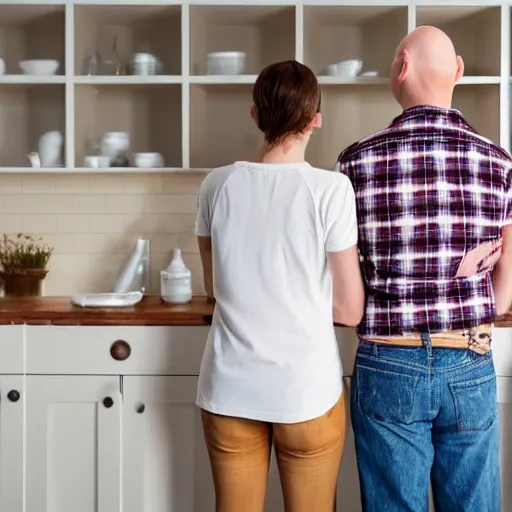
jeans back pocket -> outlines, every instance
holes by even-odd
[[[357,390],[357,399],[362,411],[368,416],[381,421],[395,423],[410,423],[413,413],[415,396],[419,378],[415,376],[381,369],[372,368],[368,366],[358,364],[356,368]]]
[[[485,431],[497,420],[498,413],[496,377],[494,374],[482,378],[453,383],[449,384],[454,403],[458,429],[460,432]]]

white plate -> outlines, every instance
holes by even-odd
[[[127,307],[135,305],[142,300],[144,294],[140,291],[135,292],[119,293],[80,294],[78,294],[71,297],[72,304],[82,307],[95,307],[99,308],[122,307]]]

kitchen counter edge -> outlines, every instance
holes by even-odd
[[[194,296],[190,303],[182,305],[176,305],[165,303],[158,295],[148,295],[138,304],[132,307],[114,308],[87,308],[75,306],[71,303],[69,297],[0,298],[0,325],[18,325],[22,324],[33,325],[78,326],[204,326],[210,324],[214,305],[204,296]],[[496,322],[496,327],[512,327],[512,312],[499,318]]]

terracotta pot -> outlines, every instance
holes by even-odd
[[[4,295],[8,297],[40,296],[41,292],[41,283],[47,275],[48,271],[43,269],[11,269],[7,272],[0,274],[4,284]]]

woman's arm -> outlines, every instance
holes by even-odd
[[[212,250],[212,242],[210,236],[198,236],[198,240],[199,250],[203,268],[203,274],[204,284],[207,295],[210,300],[214,300],[213,281],[213,273]]]
[[[365,303],[365,290],[360,268],[357,246],[353,246],[345,250],[337,252],[328,252],[327,255],[332,276],[333,286],[333,318],[334,322],[348,326],[357,326],[361,321],[363,316]]]

